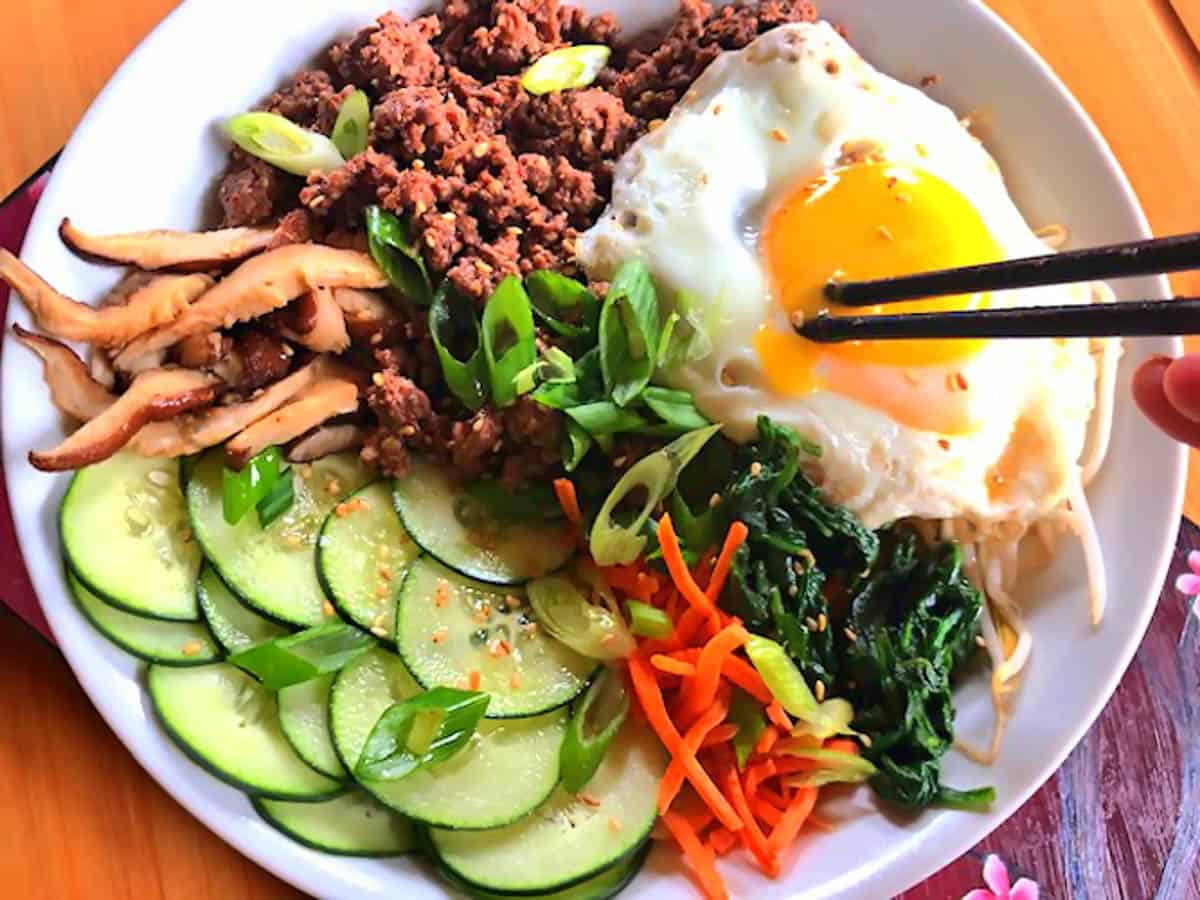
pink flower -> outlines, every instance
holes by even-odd
[[[1190,571],[1178,576],[1175,583],[1176,589],[1187,596],[1197,597],[1192,610],[1200,617],[1200,551],[1192,550],[1187,557],[1187,563]]]
[[[964,896],[961,900],[1038,900],[1039,892],[1037,884],[1026,878],[1019,879],[1015,885],[1010,885],[1010,878],[1004,862],[993,853],[986,857],[983,868],[983,877],[988,889],[974,889]],[[1200,554],[1197,555],[1200,563]]]

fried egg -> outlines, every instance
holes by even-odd
[[[1054,340],[857,342],[822,346],[795,335],[790,323],[799,317],[847,311],[826,302],[822,288],[831,279],[868,279],[1039,254],[1047,251],[1011,200],[998,166],[951,110],[869,66],[828,23],[782,26],[714,62],[667,118],[630,149],[616,166],[612,204],[579,242],[579,258],[593,279],[608,279],[625,260],[642,259],[653,273],[665,308],[672,308],[702,337],[701,350],[659,371],[657,380],[692,392],[698,407],[736,440],[750,439],[760,414],[789,425],[823,448],[815,470],[830,498],[852,509],[873,527],[903,517],[1033,521],[1061,502],[1074,483],[1095,399],[1096,368],[1087,342]],[[868,314],[1092,302],[1092,288],[1084,285],[930,299],[853,311]]]

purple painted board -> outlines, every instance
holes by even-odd
[[[1187,552],[1200,549],[1200,528],[1183,521],[1172,567],[1146,638],[1109,706],[1063,766],[1012,818],[981,843],[922,884],[905,893],[901,900],[950,900],[982,886],[982,864],[989,853],[1005,860],[1013,882],[1025,875],[1040,884],[1042,900],[1200,900],[1200,632],[1200,618],[1189,613],[1191,601],[1173,589],[1176,576],[1186,571]],[[0,599],[47,638],[51,637],[18,551],[4,481],[0,477]],[[0,206],[0,245],[17,252],[40,193],[41,181],[36,181]],[[6,290],[0,285],[0,318],[5,310]],[[1004,752],[1019,753],[1021,748],[1008,745]]]

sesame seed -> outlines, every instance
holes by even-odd
[[[856,632],[849,627],[844,628],[844,633],[848,641],[852,643],[856,642],[858,637]]]
[[[165,487],[169,484],[170,478],[167,472],[160,470],[152,470],[147,475],[147,479],[153,484],[159,487]]]
[[[194,656],[203,650],[204,646],[204,642],[199,640],[194,640],[186,643],[181,647],[181,653],[185,656]]]
[[[425,169],[426,165],[424,161],[420,159],[417,159],[412,162],[411,167],[417,170],[421,170]]]
[[[798,596],[799,592],[799,589],[797,585],[793,584],[794,585],[789,586],[788,591],[789,596],[794,597]]]
[[[331,478],[326,483],[325,488],[326,494],[335,495],[341,493],[342,487],[339,480],[335,478]]]
[[[384,374],[381,372],[375,372],[372,376],[372,382],[377,386],[383,386],[384,382]]]
[[[712,110],[713,116],[720,115],[723,109],[723,105],[718,103],[713,106]]]
[[[293,533],[289,533],[284,536],[285,543],[292,547],[300,547],[303,541],[300,535]]]
[[[801,329],[805,325],[806,317],[803,310],[795,310],[789,315],[790,322],[793,328],[797,330]]]
[[[626,456],[622,455],[613,460],[614,467],[619,468],[624,467],[628,461],[628,459]]]
[[[523,234],[523,230],[519,227],[513,226],[507,227],[507,233],[513,236],[519,236]]]
[[[915,385],[919,383],[919,378],[916,373],[906,368],[903,373],[905,380],[911,385]]]
[[[414,206],[415,213],[419,216],[424,214],[428,210],[428,206],[422,201],[417,201]]]
[[[590,807],[597,808],[601,806],[601,800],[593,794],[589,792],[583,792],[578,795],[579,800]]]
[[[648,123],[648,130],[652,132],[658,129],[664,124],[664,120],[660,118],[652,120]]]
[[[714,492],[710,497],[708,502],[709,508],[715,508],[719,506],[721,502],[721,498],[720,494]]]
[[[859,738],[864,747],[869,748],[872,746],[872,741],[870,737],[865,734],[860,734]]]
[[[809,631],[814,632],[818,630],[818,625],[817,621],[811,617],[806,617],[804,621],[806,626]]]
[[[608,830],[612,833],[616,833],[620,831],[622,827],[621,823],[617,818],[609,816],[607,823]]]
[[[427,232],[424,236],[424,243],[431,249],[435,248],[437,244],[436,236],[432,232]]]
[[[914,148],[918,156],[925,159],[928,155],[928,151],[925,145],[921,143],[917,143]]]
[[[448,222],[454,222],[456,219],[456,214],[452,212],[446,212],[441,215],[441,219]]]
[[[380,638],[386,639],[388,636],[387,630],[380,626],[374,626],[370,629],[371,633]]]
[[[754,461],[751,465],[749,470],[751,475],[755,477],[760,476],[763,470],[762,464],[758,461]]]
[[[474,262],[476,269],[484,274],[489,274],[495,270],[491,265],[484,261],[477,258]]]
[[[325,599],[322,604],[322,609],[323,615],[327,618],[332,618],[335,614],[335,609],[328,599]]]
[[[814,686],[814,694],[818,702],[823,702],[826,695],[826,687],[824,682],[820,680],[817,680]]]
[[[986,648],[987,644],[985,640],[982,635],[975,635],[975,641],[976,645],[981,648]]]
[[[775,128],[770,133],[770,137],[774,140],[781,143],[786,143],[790,140],[788,134],[783,130],[779,128]]]
[[[828,625],[828,619],[825,613],[820,613],[817,620],[818,630],[822,632],[826,630]]]
[[[414,436],[417,431],[416,427],[410,424],[403,427],[401,430],[402,435],[409,437]]]

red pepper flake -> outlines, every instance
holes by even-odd
[[[583,792],[578,795],[578,799],[586,805],[595,808],[601,807],[601,800],[593,794],[589,792]]]
[[[190,657],[199,654],[204,648],[204,643],[199,640],[194,640],[186,643],[181,647],[181,651],[184,656]]]
[[[434,596],[434,600],[436,608],[444,608],[450,602],[450,587],[448,581],[444,578],[439,578],[436,585]]]
[[[488,646],[490,655],[495,658],[507,657],[511,652],[511,646],[507,640],[501,639],[497,639],[490,642]]]
[[[448,637],[449,631],[448,627],[442,626],[433,633],[432,638],[432,642],[435,644],[441,644],[445,642]]]
[[[478,691],[481,684],[481,673],[477,670],[472,670],[468,675],[468,686],[470,691]]]
[[[616,834],[621,830],[622,826],[621,822],[616,817],[610,816],[607,823],[608,830],[612,833]]]
[[[950,442],[944,438],[940,438],[937,443],[940,448],[944,451],[949,451],[951,446]]]
[[[954,376],[956,386],[960,391],[968,391],[968,383],[965,375],[961,372],[956,372]]]
[[[510,675],[509,681],[510,689],[517,690],[520,688],[522,681],[520,673],[514,670]]]

